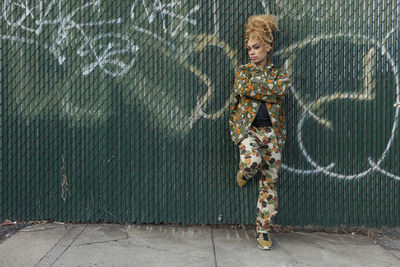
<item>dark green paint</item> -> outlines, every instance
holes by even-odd
[[[1,133],[0,152],[0,220],[46,220],[81,222],[216,224],[254,224],[258,181],[252,181],[243,189],[234,184],[238,161],[237,149],[230,140],[227,124],[228,112],[216,118],[200,118],[191,122],[199,102],[207,92],[207,86],[192,68],[209,77],[213,84],[213,95],[202,108],[206,114],[216,113],[223,108],[233,86],[233,62],[222,48],[211,44],[200,51],[201,34],[213,34],[218,25],[218,41],[227,43],[239,64],[247,61],[243,43],[243,25],[250,14],[264,13],[262,1],[192,1],[183,1],[179,7],[167,10],[184,16],[197,4],[200,8],[189,17],[198,23],[192,25],[155,12],[153,22],[147,14],[142,1],[136,1],[133,18],[130,13],[135,1],[104,1],[98,6],[86,7],[70,18],[80,27],[65,28],[65,39],[53,40],[62,35],[59,14],[67,15],[81,6],[62,1],[53,5],[44,20],[53,20],[54,24],[43,24],[37,35],[27,28],[38,29],[38,24],[28,16],[19,26],[9,20],[23,16],[23,10],[8,9],[1,19],[0,66],[0,129]],[[349,176],[369,170],[368,158],[376,162],[387,146],[396,117],[396,74],[391,70],[387,54],[396,65],[399,61],[399,26],[398,1],[377,1],[374,9],[360,1],[285,1],[271,2],[268,7],[271,12],[281,16],[280,31],[276,36],[274,63],[281,66],[290,58],[295,94],[291,91],[286,100],[288,138],[284,153],[284,164],[298,170],[315,170],[310,173],[298,173],[283,168],[278,184],[280,201],[279,214],[275,222],[284,225],[355,226],[400,226],[400,167],[399,160],[400,136],[398,130],[380,168],[396,176],[392,177],[375,170],[359,178],[343,179],[316,171],[303,155],[297,139],[298,128],[305,106],[330,95],[362,92],[363,85],[363,57],[371,49],[376,50],[374,99],[338,99],[324,102],[320,107],[312,110],[316,115],[332,123],[332,129],[307,114],[303,124],[302,142],[309,155],[321,166],[336,165],[328,171]],[[135,61],[122,75],[109,75],[123,70],[119,66],[103,62],[103,69],[97,64],[94,52],[99,56],[134,45],[140,47],[137,53],[131,51],[109,55],[108,59],[130,64],[135,56]],[[65,202],[62,198],[63,173],[67,176],[68,186]],[[12,3],[2,0],[3,11]],[[101,25],[87,25],[98,21],[110,21]],[[38,17],[39,9],[32,8],[33,16]],[[382,56],[383,40],[387,52]],[[214,17],[214,5],[218,11]]]

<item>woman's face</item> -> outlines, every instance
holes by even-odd
[[[261,69],[263,69],[267,63],[267,56],[270,51],[272,48],[269,44],[265,45],[260,41],[256,38],[252,37],[248,40],[247,48],[248,52],[251,62],[257,66]]]

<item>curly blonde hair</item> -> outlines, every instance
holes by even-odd
[[[275,15],[269,14],[265,14],[263,15],[254,15],[249,17],[246,25],[245,26],[245,48],[247,46],[249,39],[253,37],[258,39],[260,41],[265,45],[269,44],[273,48],[273,37],[272,32],[279,31],[277,19]]]

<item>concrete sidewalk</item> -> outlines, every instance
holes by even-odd
[[[374,240],[366,236],[348,234],[308,233],[295,232],[291,233],[273,233],[274,248],[270,251],[261,251],[256,244],[254,230],[235,230],[219,229],[203,226],[188,227],[149,225],[71,224],[39,224],[24,228],[0,244],[0,266],[241,266],[395,266],[400,266],[400,250],[392,249],[386,249],[379,245],[380,241]]]

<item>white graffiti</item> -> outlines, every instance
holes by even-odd
[[[63,110],[62,110],[65,115],[70,115],[68,116],[73,117],[77,116],[82,117],[86,115],[86,114],[92,116],[90,117],[95,117],[100,118],[104,115],[101,111],[97,110],[87,109],[88,108],[79,107],[68,101],[66,100],[70,98],[69,94],[66,94],[62,100],[61,103],[63,107]]]
[[[308,19],[317,22],[323,22],[325,23],[330,20],[335,20],[336,27],[340,28],[344,25],[351,23],[355,20],[344,15],[350,11],[351,16],[357,17],[361,14],[356,11],[360,10],[365,20],[370,20],[382,15],[384,11],[382,8],[387,10],[398,8],[398,1],[389,1],[385,0],[373,1],[335,1],[329,4],[325,1],[321,0],[312,1],[304,0],[292,1],[294,0],[274,0],[274,6],[279,7],[280,16],[283,17],[289,16],[291,19],[300,20]],[[390,19],[394,22],[400,19],[395,16],[396,12],[392,12],[392,16]]]
[[[297,131],[298,133],[297,140],[303,155],[312,168],[308,170],[294,168],[284,164],[282,168],[293,173],[303,174],[322,173],[330,177],[344,179],[362,178],[373,171],[377,171],[394,179],[400,179],[399,176],[394,175],[384,170],[381,166],[392,144],[396,134],[397,119],[393,122],[392,133],[385,150],[376,163],[369,158],[368,163],[372,167],[360,173],[348,175],[333,172],[332,170],[336,164],[332,163],[326,166],[320,166],[311,156],[307,151],[302,140],[303,125],[308,115],[327,127],[332,129],[332,122],[318,116],[313,111],[318,109],[321,105],[338,100],[350,99],[362,101],[371,101],[375,100],[376,94],[375,89],[376,87],[374,73],[376,73],[376,53],[375,49],[370,49],[363,59],[363,66],[364,72],[363,79],[363,89],[352,93],[338,93],[321,97],[310,103],[304,103],[302,99],[295,90],[291,91],[294,93],[299,105],[303,107],[304,113],[299,121]],[[285,53],[289,54],[288,58],[284,64],[288,67],[294,50],[302,47],[310,43],[314,44],[322,40],[327,40],[339,37],[345,37],[351,40],[356,39],[361,40],[365,44],[376,46],[382,51],[382,56],[386,57],[391,63],[393,72],[397,82],[398,77],[398,73],[392,59],[386,49],[384,45],[379,45],[376,40],[355,34],[328,34],[322,36],[312,37],[293,44],[290,48],[285,48]],[[208,89],[206,94],[198,98],[197,105],[190,119],[190,129],[194,126],[195,122],[202,118],[209,119],[216,119],[221,117],[229,103],[229,99],[220,110],[211,114],[204,112],[205,106],[214,94],[216,90],[213,82],[208,76],[198,72],[198,70],[192,66],[187,66],[192,72],[204,82]],[[200,38],[204,43],[196,43],[196,48],[200,53],[206,46],[213,46],[223,48],[227,56],[231,58],[233,65],[236,66],[235,53],[231,48],[217,38],[219,31],[219,22],[219,17],[216,13],[216,2],[213,3],[214,32],[214,36],[207,35]],[[157,8],[153,8],[150,12],[150,5],[143,0],[142,3],[148,16],[149,23],[154,22],[154,15]],[[168,41],[150,31],[145,34],[155,35],[155,38],[163,41],[166,45],[171,46]],[[266,1],[260,1],[266,13],[269,13],[269,7]],[[399,106],[399,102],[398,98],[395,105],[396,111],[396,118],[398,118]],[[283,54],[283,51],[277,51],[275,55]],[[137,0],[131,9],[133,10],[138,2]],[[140,31],[146,31],[137,26]],[[185,66],[185,62],[179,62]]]
[[[175,52],[177,51],[177,47],[173,44],[167,40],[160,36],[148,30],[135,25],[133,25],[132,28],[136,31],[143,33],[152,37],[160,41],[167,47],[173,51]]]
[[[121,59],[115,58],[116,55],[121,55],[129,53],[136,54],[139,49],[139,47],[133,44],[130,39],[125,36],[119,34],[107,33],[109,34],[98,35],[94,38],[88,40],[78,49],[77,54],[82,57],[84,57],[93,52],[96,60],[83,68],[83,75],[89,75],[96,67],[100,67],[104,72],[113,76],[120,76],[126,74],[130,70],[134,63],[136,58],[134,56],[128,64],[124,63]]]
[[[224,106],[219,110],[211,114],[205,112],[204,109],[208,102],[212,97],[215,93],[215,86],[213,82],[207,75],[202,74],[198,75],[195,69],[193,73],[201,79],[208,89],[206,93],[200,97],[198,97],[196,102],[196,106],[190,119],[190,127],[192,128],[195,123],[201,118],[210,119],[218,119],[224,114],[234,96],[231,92],[230,98],[226,100]],[[217,47],[222,48],[225,55],[230,59],[232,70],[234,67],[239,65],[238,61],[236,57],[236,53],[227,43],[222,41],[218,39],[217,35],[211,35],[199,34],[197,40],[198,38],[198,43],[196,46],[196,50],[199,52],[205,51],[204,50],[209,47]]]
[[[78,40],[85,42],[77,52],[78,56],[85,57],[94,56],[95,61],[82,68],[83,75],[90,74],[97,66],[106,73],[112,76],[119,76],[125,74],[133,65],[139,48],[133,44],[128,37],[120,34],[110,33],[98,34],[92,37],[87,33],[86,28],[101,26],[107,24],[121,24],[121,18],[106,20],[97,20],[78,23],[74,20],[79,12],[88,14],[93,10],[98,13],[100,12],[100,0],[90,1],[77,8],[67,13],[62,0],[52,0],[46,4],[44,0],[38,1],[35,5],[28,1],[14,1],[6,0],[3,4],[3,18],[10,27],[17,27],[37,35],[41,34],[45,25],[54,27],[53,38],[47,43],[41,45],[56,57],[60,65],[64,64],[67,58],[62,52],[76,36],[73,35],[73,31],[79,32]],[[39,47],[40,44],[35,37],[29,38],[24,38],[14,35],[1,35],[1,39],[6,39],[23,42],[34,43]],[[57,17],[51,19],[50,14],[56,8]],[[122,60],[127,57],[131,58],[127,63]]]
[[[214,27],[214,35],[217,35],[218,37],[219,33],[220,26],[219,21],[218,10],[217,5],[218,7],[218,1],[216,0],[214,1],[213,2],[213,11]]]
[[[83,44],[77,51],[78,56],[88,58],[92,55],[95,60],[82,68],[82,75],[88,75],[97,67],[113,77],[124,75],[133,67],[139,47],[135,45],[127,36],[119,33],[101,33],[91,37],[86,28],[97,27],[107,24],[120,24],[122,20],[118,18],[107,20],[91,20],[100,15],[100,0],[92,0],[66,13],[66,4],[61,0],[41,1],[5,0],[2,6],[2,16],[8,27],[20,28],[37,36],[41,34],[45,26],[52,27],[52,39],[44,44],[40,44],[35,37],[19,37],[16,33],[0,35],[0,38],[9,40],[35,44],[43,47],[56,57],[59,64],[63,65],[68,58],[63,52],[72,42],[76,42],[76,33],[80,35],[78,39],[82,40]],[[185,6],[181,1],[174,1],[164,4],[160,1],[135,0],[132,5],[130,16],[134,21],[136,12],[141,6],[144,8],[145,16],[149,24],[153,23],[158,16],[161,20],[164,33],[173,37],[179,33],[186,37],[190,34],[186,30],[187,25],[195,26],[197,21],[190,17],[201,8],[196,5],[183,14],[179,11]],[[193,50],[190,46],[179,49],[169,41],[157,34],[134,24],[131,29],[151,36],[161,41],[170,49],[185,58]],[[91,21],[81,22],[75,22],[78,13],[85,14]],[[98,14],[98,16],[89,16],[93,11]],[[55,13],[57,14],[55,18],[50,16]],[[109,42],[104,43],[105,39]]]
[[[8,26],[20,27],[24,30],[38,34],[40,33],[41,29],[41,25],[37,25],[35,22],[35,17],[38,12],[40,17],[46,16],[49,12],[52,5],[54,4],[53,2],[49,4],[50,8],[43,10],[42,7],[43,1],[40,0],[38,4],[34,5],[30,2],[26,0],[25,1],[21,0],[19,1],[5,0],[2,7],[2,16]]]
[[[174,10],[181,10],[182,6],[183,6],[181,1],[171,1],[170,3],[164,4],[159,0],[152,1],[146,0],[135,0],[131,8],[131,19],[134,20],[136,19],[135,10],[136,12],[140,5],[144,8],[145,14],[149,24],[152,24],[155,20],[156,16],[159,16],[162,22],[162,25],[164,32],[174,37],[179,33],[183,31],[188,24],[190,24],[194,26],[197,25],[197,21],[191,18],[190,16],[199,10],[201,6],[196,5],[189,10],[186,14],[182,15],[174,12]],[[183,35],[186,36],[190,33],[184,31]]]
[[[305,175],[320,173],[332,178],[349,179],[356,179],[364,177],[371,173],[375,172],[400,181],[400,176],[387,171],[382,167],[398,133],[400,109],[400,84],[398,67],[386,46],[387,41],[396,29],[392,29],[381,42],[373,38],[355,33],[338,33],[315,36],[311,33],[309,38],[293,43],[288,47],[278,51],[273,55],[285,58],[285,67],[292,75],[296,52],[308,45],[314,45],[323,40],[332,40],[338,38],[347,39],[351,42],[366,45],[370,48],[363,58],[363,69],[362,88],[353,92],[345,92],[322,95],[310,102],[292,86],[291,92],[302,109],[302,114],[295,128],[297,141],[301,155],[310,166],[304,169],[299,169],[283,164],[282,168],[289,172]],[[8,31],[0,35],[0,39],[27,44],[46,49],[62,66],[68,59],[66,49],[78,43],[76,54],[85,62],[76,70],[84,76],[92,74],[97,69],[113,77],[126,75],[133,67],[140,49],[126,33],[103,32],[101,27],[109,25],[119,25],[123,22],[121,17],[104,20],[97,19],[101,14],[101,0],[82,1],[80,6],[68,11],[66,0],[40,0],[36,1],[20,0],[4,0],[2,6],[2,18]],[[367,157],[367,169],[347,175],[335,170],[336,162],[331,162],[325,166],[312,157],[303,141],[305,122],[311,118],[328,129],[333,129],[333,123],[316,112],[326,103],[340,100],[363,101],[374,101],[376,97],[376,87],[375,80],[377,51],[381,51],[380,56],[388,61],[395,80],[394,119],[390,136],[382,153],[378,158]],[[210,75],[203,73],[200,67],[187,60],[189,54],[193,52],[202,53],[208,48],[221,48],[230,61],[232,69],[238,65],[237,52],[218,37],[221,24],[218,8],[220,1],[215,0],[212,4],[212,34],[196,34],[189,31],[199,23],[195,18],[196,12],[200,10],[200,5],[189,7],[185,1],[175,0],[166,1],[134,0],[128,4],[131,9],[127,11],[132,23],[129,29],[158,41],[162,44],[160,51],[163,55],[173,59],[199,79],[207,88],[206,92],[198,96],[196,104],[189,118],[181,109],[162,111],[163,117],[178,118],[176,124],[165,123],[165,125],[178,125],[176,131],[188,133],[199,119],[220,119],[226,111],[231,99],[226,100],[222,108],[212,113],[206,113],[206,108],[217,89]],[[321,16],[320,8],[327,5],[318,0],[315,5],[303,0],[298,3],[307,12],[291,13],[296,11],[296,2],[285,0],[275,4],[281,11],[280,18],[287,15],[294,19],[309,18],[313,21],[333,19],[338,12],[342,13],[349,7],[347,2],[341,6],[337,3],[328,7]],[[98,118],[107,113],[88,109],[72,104],[68,96],[62,99],[63,112],[71,116],[81,116],[85,114]],[[258,0],[266,14],[270,11],[270,1]],[[40,43],[38,36],[52,31],[51,38],[44,43]],[[141,88],[146,88],[146,78],[142,72],[143,85],[136,77],[134,81]],[[161,25],[156,32],[145,28],[147,24]],[[158,103],[147,97],[138,95],[141,101],[150,101],[156,108]],[[160,100],[168,103],[176,101],[171,97],[161,90],[166,96]],[[338,23],[348,20],[345,16],[339,16]],[[90,34],[93,27],[99,28],[96,34]],[[173,43],[179,37],[180,46]],[[78,18],[88,20],[78,22]],[[80,12],[86,16],[79,16]]]
[[[266,14],[270,14],[270,10],[268,5],[268,1],[264,0],[259,0],[263,7],[265,15]]]
[[[285,170],[299,174],[323,173],[325,175],[333,178],[346,179],[354,179],[364,177],[374,171],[377,171],[391,178],[400,180],[400,177],[384,170],[381,166],[389,152],[393,144],[395,138],[398,133],[398,122],[400,111],[400,107],[398,104],[400,101],[400,85],[399,74],[397,65],[394,61],[392,56],[385,46],[386,41],[395,29],[393,29],[387,35],[382,43],[370,37],[366,36],[340,33],[332,35],[327,35],[309,38],[293,44],[289,47],[277,52],[277,54],[286,54],[291,55],[295,49],[301,48],[313,42],[317,42],[324,39],[345,38],[352,40],[356,39],[363,43],[375,46],[381,50],[381,56],[386,58],[389,63],[395,78],[395,93],[396,97],[394,106],[395,110],[395,118],[393,122],[391,134],[385,148],[377,162],[373,161],[370,156],[368,159],[369,168],[363,172],[347,175],[330,171],[335,165],[334,161],[327,166],[320,166],[316,160],[314,160],[308,152],[303,142],[303,128],[305,120],[309,116],[317,120],[322,120],[312,112],[312,105],[321,106],[321,100],[327,100],[332,101],[336,99],[353,99],[362,101],[367,100],[374,100],[375,94],[370,87],[365,88],[363,92],[356,94],[350,94],[327,96],[319,98],[309,105],[303,102],[293,86],[290,91],[294,94],[298,104],[303,108],[303,113],[297,125],[297,142],[302,153],[306,160],[314,169],[306,170],[293,168],[284,164],[282,166]],[[373,67],[368,62],[372,63],[376,56],[370,49],[369,55],[369,59],[364,60],[364,67],[369,74]],[[293,62],[289,55],[285,62],[285,66],[292,75],[293,72],[292,68]],[[364,79],[371,79],[368,75],[364,75]],[[366,81],[364,80],[364,86],[366,86]]]

